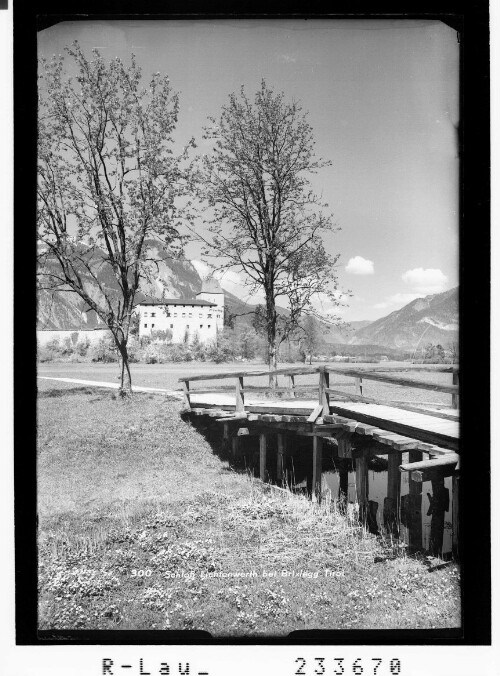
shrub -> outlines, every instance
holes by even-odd
[[[61,354],[61,345],[59,339],[60,338],[54,338],[47,342],[47,343],[45,347],[47,350],[55,354]]]
[[[151,332],[151,341],[158,341],[167,342],[171,341],[173,334],[169,328],[165,330],[156,330]]]
[[[75,350],[77,355],[84,357],[86,356],[90,346],[90,341],[87,335],[82,340],[77,342],[75,346]]]
[[[94,362],[110,363],[119,361],[119,357],[115,345],[110,337],[104,337],[91,346],[90,352],[91,360]]]
[[[174,362],[193,361],[193,356],[189,346],[184,343],[173,345],[169,351],[169,359]]]
[[[128,355],[129,359],[129,363],[137,363],[141,361],[144,356],[141,349],[139,342],[135,340],[130,340],[127,346]]]
[[[71,337],[69,336],[64,338],[61,349],[61,355],[64,356],[68,356],[72,355],[74,351],[73,347],[73,343]]]
[[[51,350],[46,347],[48,346],[43,346],[38,349],[38,351],[37,358],[40,363],[43,363],[53,361],[55,355],[54,351]]]
[[[62,356],[65,348],[61,344],[60,339],[56,337],[47,342],[45,346],[39,347],[38,352],[38,359],[41,363],[52,361]]]

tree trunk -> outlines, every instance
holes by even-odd
[[[132,392],[131,376],[130,372],[127,346],[126,342],[121,342],[119,345],[120,359],[121,379],[119,391],[120,396],[125,397],[131,396]]]
[[[271,291],[271,293],[267,294],[266,304],[267,316],[267,329],[268,347],[269,367],[270,371],[277,369],[278,361],[278,349],[276,333],[277,316],[274,298]],[[277,376],[269,374],[269,386],[273,391],[277,386]]]

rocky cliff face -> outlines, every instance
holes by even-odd
[[[202,281],[198,273],[190,261],[172,259],[159,242],[149,241],[148,245],[148,257],[154,261],[150,265],[146,277],[141,280],[137,301],[145,296],[178,298],[183,297],[194,297],[201,289]],[[75,293],[68,289],[64,289],[57,291],[40,290],[38,296],[37,328],[42,329],[71,329],[94,328],[103,324],[93,312],[86,312],[87,308],[86,303]],[[98,281],[111,296],[119,293],[115,277],[109,265],[93,265]],[[97,299],[99,295],[98,286],[82,266],[81,273],[92,296]],[[58,265],[53,261],[48,260],[46,264],[52,271],[58,271]],[[85,253],[82,244],[82,252]]]

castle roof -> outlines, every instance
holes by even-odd
[[[182,306],[215,306],[217,304],[203,300],[190,298],[167,298],[160,300],[155,299],[151,298],[147,298],[140,301],[137,305],[165,306],[169,305]]]

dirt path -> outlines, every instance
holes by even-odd
[[[118,389],[120,384],[116,383],[78,379],[59,377],[37,376],[39,379],[46,380],[50,380],[96,387],[100,387]],[[182,394],[173,390],[140,386],[133,386],[133,391],[138,392],[153,392],[166,394],[177,399],[182,399]]]

